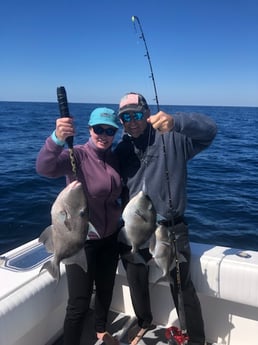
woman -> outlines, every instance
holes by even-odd
[[[99,236],[92,232],[89,233],[85,245],[88,268],[87,274],[77,265],[67,265],[66,269],[68,285],[68,302],[64,324],[64,345],[79,345],[83,327],[83,322],[86,314],[89,310],[94,285],[95,283],[95,327],[97,338],[102,340],[109,345],[115,345],[119,344],[118,340],[110,335],[106,330],[107,317],[111,301],[118,259],[117,238],[118,225],[121,213],[118,201],[121,193],[121,181],[118,169],[118,161],[111,148],[118,126],[115,113],[111,108],[97,108],[90,114],[89,126],[90,139],[83,145],[77,145],[73,148],[76,170],[76,178],[82,183],[89,207],[89,219],[97,231]],[[67,184],[74,180],[74,175],[71,163],[69,150],[64,149],[65,139],[75,134],[73,118],[57,118],[55,131],[48,137],[37,158],[36,165],[37,173],[47,177],[56,178],[66,175]]]

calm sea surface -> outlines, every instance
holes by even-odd
[[[258,250],[258,108],[238,107],[161,106],[162,109],[170,113],[177,111],[194,111],[208,114],[215,120],[218,126],[218,133],[211,147],[194,158],[188,165],[188,206],[186,214],[190,227],[190,235],[191,241],[225,246],[237,248]],[[59,115],[58,105],[54,103],[22,102],[0,102],[0,133],[1,145],[0,174],[0,254],[39,236],[43,229],[50,224],[50,208],[55,198],[65,184],[64,178],[58,179],[49,179],[38,176],[35,170],[35,162],[37,154],[47,137],[55,128],[55,120]],[[76,121],[77,134],[74,140],[75,144],[85,142],[88,137],[87,120],[91,111],[100,104],[72,104],[68,105]],[[117,109],[117,104],[108,106]]]

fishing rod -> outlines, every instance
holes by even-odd
[[[173,229],[172,233],[173,237],[173,242],[175,250],[176,270],[177,285],[178,291],[178,316],[180,324],[182,331],[179,331],[174,327],[169,328],[170,336],[169,340],[169,344],[174,345],[182,345],[187,344],[188,340],[186,325],[185,317],[185,313],[183,301],[183,297],[181,285],[181,278],[180,273],[178,253],[175,233]],[[153,71],[151,60],[147,44],[141,24],[139,18],[136,16],[132,16],[132,21],[134,24],[135,30],[137,33],[136,24],[137,22],[140,32],[140,39],[142,39],[144,43],[145,49],[145,56],[147,57],[150,70],[151,74],[150,77],[151,77],[154,90],[156,104],[158,113],[160,110],[157,89]],[[174,228],[173,213],[172,194],[171,196],[169,173],[168,162],[165,143],[163,134],[161,134],[162,139],[163,151],[165,159],[165,166],[166,180],[168,185],[169,205],[171,212],[172,225],[172,229]]]
[[[59,87],[57,87],[57,98],[59,106],[60,116],[61,117],[71,117],[70,115],[67,98],[65,87],[61,86]],[[73,145],[73,136],[71,136],[66,138],[66,142],[68,146],[72,168],[75,178],[76,178],[77,173],[76,169],[76,165],[74,156]]]
[[[140,30],[140,39],[142,39],[144,43],[146,53],[145,54],[146,58],[147,57],[151,74],[151,77],[154,90],[155,99],[158,113],[160,110],[159,102],[158,97],[156,84],[153,71],[152,65],[148,48],[147,44],[141,24],[139,18],[136,16],[132,16],[132,21],[133,21],[136,32],[137,32],[135,22],[137,22]],[[162,135],[161,133],[163,147],[163,151],[165,158],[165,167],[166,179],[168,184],[169,202],[172,218],[173,220],[173,213],[172,198],[170,188],[169,175],[168,162],[165,144],[164,137],[163,133]]]
[[[146,54],[145,56],[147,57],[150,69],[151,74],[150,78],[151,77],[154,89],[155,99],[157,107],[157,111],[159,111],[160,110],[158,98],[156,84],[153,71],[152,65],[148,49],[147,44],[139,18],[136,16],[132,16],[132,20],[135,25],[135,22],[136,20],[140,29],[140,39],[142,39],[144,43],[146,52]],[[136,24],[135,26],[135,31],[136,29]]]

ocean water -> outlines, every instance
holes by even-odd
[[[170,113],[177,111],[194,111],[208,114],[215,120],[218,126],[218,134],[211,146],[192,160],[188,166],[188,206],[186,214],[189,225],[191,241],[244,249],[258,250],[258,108],[242,107],[167,106],[160,107]],[[0,254],[37,237],[50,223],[50,212],[51,206],[57,195],[65,185],[65,178],[55,179],[50,179],[38,176],[35,170],[35,162],[37,154],[47,137],[55,129],[55,121],[59,114],[58,103],[22,102],[0,102],[0,136],[1,140],[0,179]],[[88,138],[87,120],[90,113],[94,108],[103,104],[77,104],[69,103],[70,113],[75,117],[77,133],[73,143],[84,143]],[[117,110],[117,104],[109,106]],[[121,129],[116,139],[120,139]]]

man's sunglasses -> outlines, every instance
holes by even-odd
[[[92,126],[92,128],[95,134],[100,135],[102,135],[104,133],[108,136],[114,136],[117,130],[116,128],[112,127],[104,128],[99,125],[95,125],[97,126]]]
[[[143,119],[144,115],[144,113],[142,112],[131,112],[129,113],[122,113],[120,116],[120,117],[122,121],[122,122],[127,123],[133,120],[133,119],[137,121],[139,121]]]

